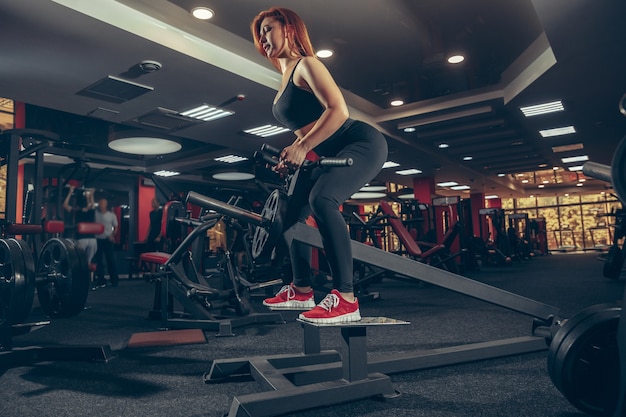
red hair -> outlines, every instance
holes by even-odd
[[[266,18],[272,18],[279,22],[287,32],[292,50],[296,55],[301,57],[310,56],[315,56],[315,52],[313,47],[306,27],[302,19],[293,11],[289,9],[277,7],[273,7],[269,9],[261,12],[253,19],[250,27],[254,41],[254,45],[261,55],[267,56],[260,42],[261,23]],[[275,68],[280,71],[280,66],[277,58],[268,58]]]

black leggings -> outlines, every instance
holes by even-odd
[[[311,213],[316,222],[322,239],[326,257],[328,261],[333,280],[333,287],[340,292],[353,293],[353,264],[350,238],[344,218],[338,207],[353,194],[378,174],[387,158],[387,143],[385,137],[375,128],[365,123],[349,119],[334,135],[314,150],[321,156],[344,158],[349,157],[353,159],[353,165],[349,167],[333,167],[315,168],[309,179],[298,183],[289,204],[289,212],[293,214],[294,220],[304,221]],[[289,250],[294,277],[294,285],[301,287],[311,286],[311,247],[294,240]],[[289,221],[289,213],[287,223],[294,223]]]

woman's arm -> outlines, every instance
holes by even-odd
[[[70,206],[69,201],[72,195],[74,190],[74,186],[70,185],[69,188],[69,190],[65,198],[63,203],[63,207],[66,211],[70,212],[72,211],[72,207]]]
[[[282,158],[289,164],[300,166],[307,153],[332,135],[349,117],[349,112],[343,96],[332,76],[323,63],[313,57],[304,57],[298,66],[294,75],[294,82],[298,87],[310,89],[325,108],[324,112],[316,122],[303,128],[296,132],[297,137],[293,144],[283,150]]]

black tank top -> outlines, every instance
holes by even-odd
[[[313,93],[298,87],[293,82],[293,75],[297,66],[300,62],[299,60],[294,67],[287,84],[277,102],[273,105],[272,110],[273,114],[277,121],[293,131],[297,130],[318,119],[325,110]]]

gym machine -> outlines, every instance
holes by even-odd
[[[158,265],[157,272],[143,274],[146,280],[155,284],[154,307],[149,317],[161,319],[161,327],[171,329],[185,329],[196,328],[215,331],[217,336],[234,336],[233,329],[244,325],[264,323],[285,323],[279,313],[254,313],[249,301],[250,291],[282,283],[282,279],[256,283],[251,283],[241,277],[234,265],[228,250],[223,254],[220,267],[210,276],[206,276],[197,270],[190,248],[194,247],[194,243],[206,236],[206,232],[225,217],[221,214],[209,214],[196,219],[190,218],[182,202],[178,201],[170,201],[163,208],[163,227],[167,237],[174,229],[193,228],[188,234],[180,232],[182,238],[172,253],[158,252],[143,252],[139,257],[140,262]],[[182,312],[174,312],[174,300],[184,308]]]
[[[626,386],[626,320],[621,320],[621,308],[610,305],[591,306],[566,320],[559,316],[559,309],[428,265],[357,242],[352,241],[353,257],[357,260],[500,306],[533,317],[531,335],[420,352],[410,352],[368,359],[365,354],[365,335],[368,327],[409,323],[386,318],[364,318],[359,322],[323,326],[302,322],[304,333],[303,354],[215,360],[203,379],[208,383],[226,380],[232,376],[251,375],[264,388],[264,392],[234,397],[228,417],[255,417],[276,415],[378,395],[387,397],[396,395],[385,378],[386,374],[411,371],[472,361],[546,350],[549,375],[557,388],[576,408],[591,415],[623,417]],[[322,248],[321,238],[316,229],[299,223],[284,231],[277,227],[280,217],[280,209],[274,204],[261,216],[192,192],[186,198],[196,204],[254,223],[267,234],[278,233],[288,241],[296,240],[317,248]],[[626,137],[620,145],[613,163],[613,175],[594,175],[589,168],[586,175],[611,179],[622,201],[626,196],[624,176],[626,160]],[[321,351],[319,333],[323,327],[341,328],[343,352]]]

